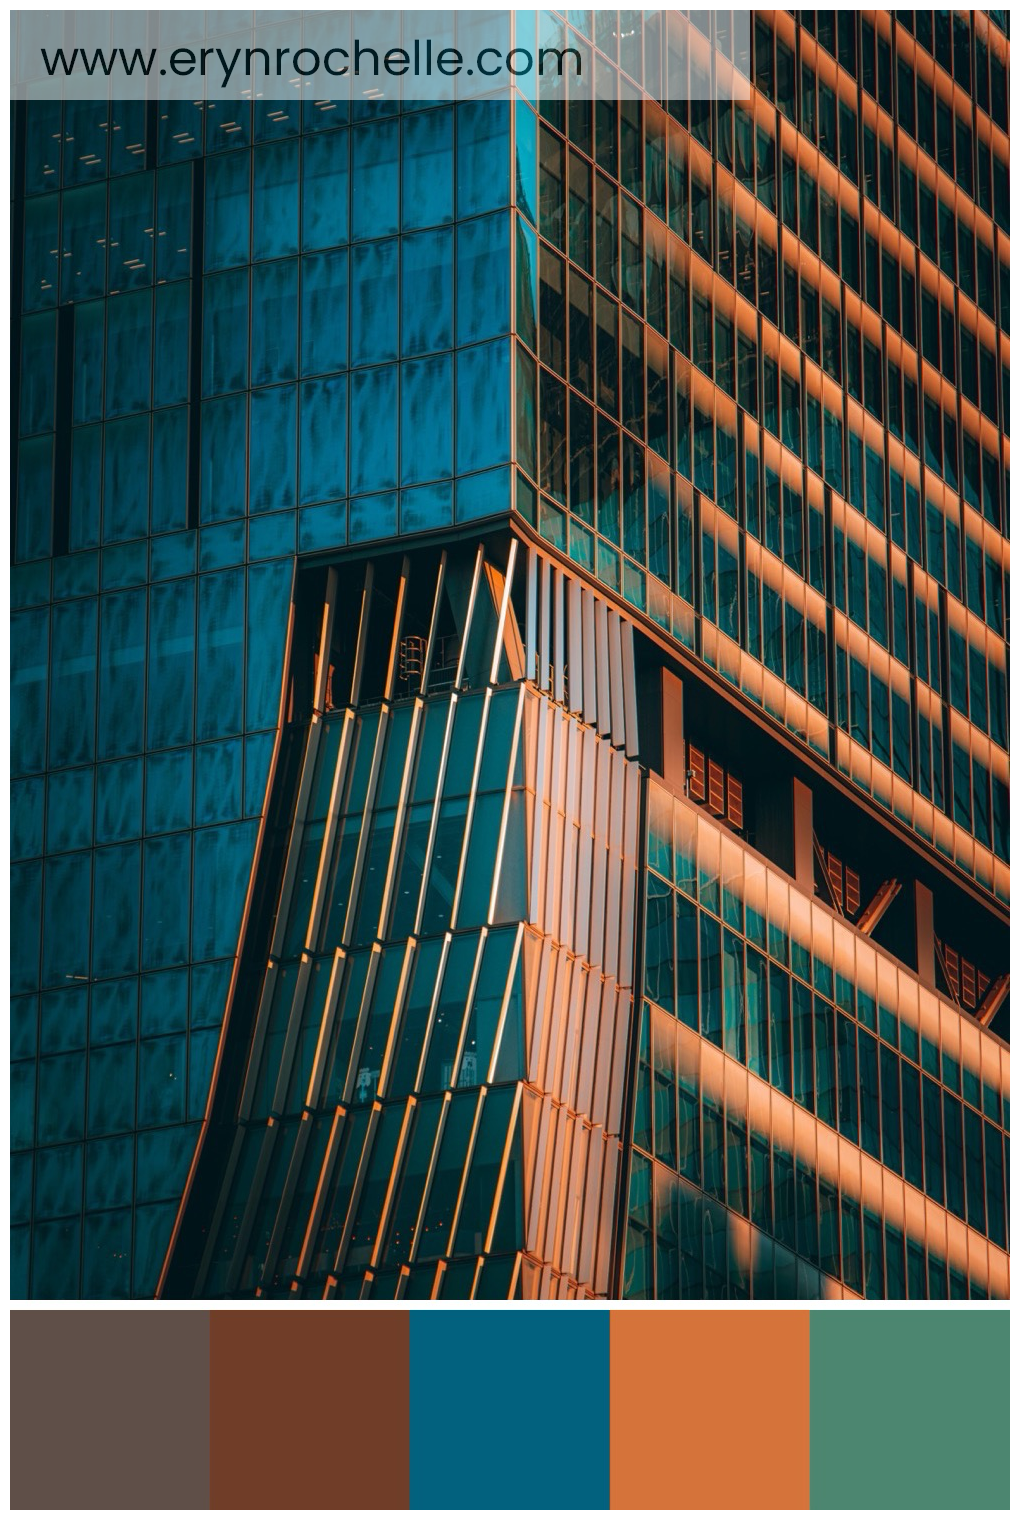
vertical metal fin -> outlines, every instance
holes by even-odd
[[[330,567],[327,573],[327,585],[323,611],[317,662],[313,709],[318,714],[324,713],[328,705],[327,698],[331,696],[331,668],[329,663],[336,606],[338,583],[338,573],[335,567]]]
[[[374,565],[370,559],[366,565],[358,629],[357,643],[351,683],[350,705],[356,707],[360,700],[360,693],[368,640],[372,596],[374,580]]]

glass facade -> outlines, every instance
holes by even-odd
[[[1008,1051],[991,1035],[802,890],[703,811],[651,783],[645,908],[644,993],[636,1083],[625,1294],[641,1297],[838,1297],[840,1283],[854,1295],[881,1298],[999,1297],[1007,1290],[1009,1098]]]
[[[278,712],[295,555],[505,512],[510,454],[510,124],[505,104],[347,105],[325,101],[296,107],[51,103],[29,102],[15,112],[16,497],[12,583],[12,946],[13,1292],[48,1297],[153,1293],[205,1106],[266,788]]]
[[[31,1297],[221,1296],[999,1296],[1008,1291],[1009,40],[1005,13],[755,13],[742,99],[701,101],[727,21],[706,34],[674,13],[570,12],[514,17],[514,41],[577,48],[598,99],[558,86],[507,101],[18,103],[13,117],[12,948],[12,1294]]]
[[[631,1017],[641,767],[627,755],[627,720],[610,690],[592,723],[523,674],[537,663],[539,612],[563,612],[566,582],[516,540],[371,560],[328,573],[317,655],[292,641],[288,664],[291,718],[283,737],[296,762],[277,765],[269,814],[290,819],[285,850],[259,849],[254,899],[267,905],[246,927],[217,1086],[225,1120],[205,1133],[162,1290],[167,1296],[572,1298],[609,1292]],[[622,623],[588,592],[592,625],[604,617],[624,671]],[[585,682],[581,642],[569,642],[575,704]],[[316,688],[302,697],[303,678],[314,665]],[[354,631],[346,608],[362,608]]]
[[[638,99],[515,105],[517,409],[518,508],[550,542],[691,649],[702,661],[1005,904],[1009,897],[1006,607],[1008,603],[1009,357],[1008,38],[988,15],[816,13],[755,15],[746,101]],[[594,45],[607,78],[618,70],[635,96],[666,51],[672,78],[696,83],[713,59],[709,38],[674,15],[665,27],[618,24],[614,13],[569,14],[571,43]]]

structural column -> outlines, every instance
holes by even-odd
[[[813,797],[810,787],[795,777],[792,782],[791,805],[793,875],[798,885],[809,894],[813,894],[814,884]]]
[[[935,988],[935,961],[933,895],[929,888],[916,881],[914,885],[916,969],[919,979],[927,986]]]

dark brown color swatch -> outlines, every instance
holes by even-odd
[[[409,1495],[408,1314],[404,1311],[367,1311],[333,1306],[322,1309],[252,1309],[211,1312],[210,1389],[211,1504],[213,1508],[407,1508]]]
[[[147,1311],[79,1310],[11,1312],[11,1508],[128,1508],[207,1508],[209,1488],[208,1312],[197,1310]]]

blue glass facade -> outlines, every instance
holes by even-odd
[[[214,107],[29,103],[16,117],[17,486],[12,587],[13,897],[12,1037],[14,1292],[46,1297],[152,1294],[203,1113],[265,793],[278,714],[295,552],[433,529],[507,510],[510,450],[510,133],[507,106],[355,107],[237,107],[226,122]]]

